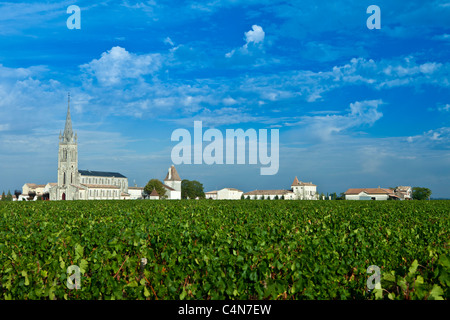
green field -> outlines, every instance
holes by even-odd
[[[0,202],[0,299],[201,299],[449,299],[450,270],[450,201],[313,201],[249,200],[221,201],[208,200],[194,201],[74,201]],[[367,280],[371,275],[366,272],[371,264],[381,268],[381,289],[367,290]],[[68,289],[66,284],[69,265],[77,265],[81,270],[80,289]],[[147,258],[147,265],[140,267],[141,258]]]

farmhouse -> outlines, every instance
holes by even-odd
[[[377,188],[354,188],[348,189],[345,193],[345,200],[388,200],[389,198],[393,199],[397,199],[399,198],[392,189],[379,187]]]
[[[236,200],[241,199],[242,194],[243,196],[243,191],[233,188],[222,188],[224,189],[205,192],[205,199],[222,200]]]
[[[400,200],[411,200],[412,198],[412,190],[411,186],[398,186],[398,187],[394,189],[395,194],[399,197]]]
[[[391,188],[380,188],[382,187],[374,188],[351,188],[347,190],[344,194],[346,200],[389,200],[387,199],[396,200],[412,200],[412,188],[409,186],[399,186],[393,189]]]
[[[282,198],[286,200],[318,200],[317,186],[309,182],[300,182],[296,176],[289,190],[257,190],[245,193],[244,194],[244,198],[250,197],[250,199],[269,199]]]

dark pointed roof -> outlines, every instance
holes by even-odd
[[[151,196],[158,196],[159,198],[159,194],[158,193],[154,188],[150,195]]]
[[[163,180],[166,181],[182,181],[179,175],[178,174],[177,170],[175,168],[173,164],[169,169],[165,179]]]
[[[64,132],[62,138],[63,142],[73,142],[74,135],[73,133],[71,120],[70,111],[70,95],[69,93],[68,100],[68,106],[66,120]]]

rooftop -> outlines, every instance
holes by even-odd
[[[256,191],[252,191],[245,193],[244,192],[244,196],[249,195],[283,195],[293,193],[291,190],[254,190]]]
[[[349,195],[354,194],[358,194],[362,192],[364,192],[367,194],[394,194],[393,190],[392,189],[384,188],[350,188],[343,194]]]
[[[126,177],[119,173],[115,172],[108,172],[98,171],[82,170],[78,170],[79,173],[84,176],[106,177],[113,177],[122,178],[126,178]]]
[[[182,181],[177,171],[174,166],[173,164],[168,170],[168,172],[164,180],[165,181]]]

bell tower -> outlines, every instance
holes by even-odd
[[[59,140],[58,165],[58,187],[59,193],[57,197],[60,199],[69,200],[73,200],[74,196],[71,191],[74,189],[69,186],[74,185],[78,185],[78,160],[77,139],[77,135],[73,133],[70,112],[70,92],[68,95],[68,106],[65,127],[63,134],[60,133]]]

